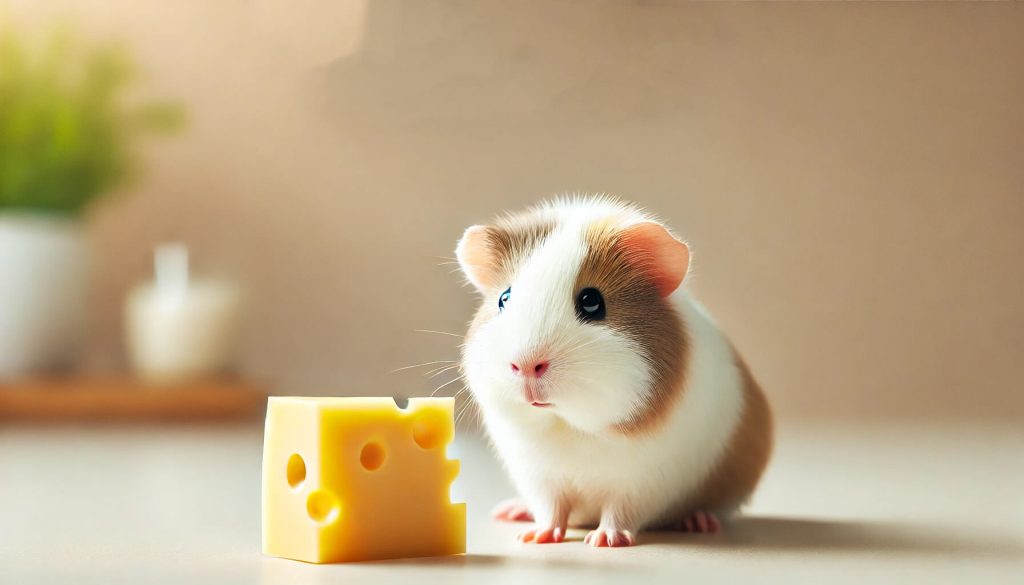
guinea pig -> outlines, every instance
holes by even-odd
[[[706,311],[682,288],[690,263],[690,248],[663,224],[636,206],[605,196],[556,199],[499,218],[491,224],[468,227],[458,244],[455,255],[466,277],[483,299],[469,326],[461,356],[462,371],[480,411],[489,438],[524,502],[514,500],[496,508],[495,516],[509,520],[533,520],[535,525],[518,536],[522,542],[547,543],[564,541],[568,526],[594,527],[583,541],[594,547],[630,546],[641,529],[674,527],[693,532],[718,532],[719,518],[737,510],[752,494],[769,459],[772,443],[772,420],[766,398],[738,354]]]

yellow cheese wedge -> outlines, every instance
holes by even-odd
[[[466,535],[465,503],[451,504],[448,490],[459,471],[459,461],[446,458],[446,447],[454,437],[453,398],[411,398],[406,409],[400,409],[391,398],[333,398],[271,397],[268,402],[263,459],[263,553],[307,562],[320,563],[459,554],[465,553]]]

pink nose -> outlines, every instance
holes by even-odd
[[[527,363],[522,366],[514,362],[510,364],[512,372],[530,377],[541,378],[548,369],[550,365],[549,361],[545,360],[538,361]]]

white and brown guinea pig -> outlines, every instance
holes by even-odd
[[[636,532],[647,527],[676,527],[695,532],[716,532],[720,526],[715,515],[733,513],[753,492],[771,455],[772,421],[766,399],[731,344],[704,309],[682,289],[690,258],[689,247],[643,210],[609,197],[556,199],[466,230],[457,247],[457,258],[467,278],[482,294],[482,303],[470,325],[463,350],[462,368],[491,440],[524,501],[506,502],[495,514],[509,520],[535,520],[535,527],[519,535],[522,542],[562,542],[569,526],[597,526],[584,540],[593,547],[633,545]]]

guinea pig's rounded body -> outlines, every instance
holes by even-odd
[[[493,226],[469,228],[456,250],[463,270],[485,297],[469,329],[463,351],[462,369],[481,411],[488,435],[536,520],[536,527],[524,534],[524,540],[549,543],[563,540],[568,525],[599,526],[586,540],[596,546],[632,545],[635,532],[646,527],[678,525],[694,513],[732,512],[750,496],[762,473],[771,451],[771,419],[766,400],[737,353],[704,310],[680,286],[689,264],[689,248],[637,208],[603,198],[556,201],[500,220]]]

